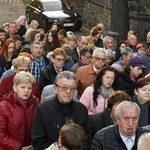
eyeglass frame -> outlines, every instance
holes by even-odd
[[[72,92],[74,92],[75,91],[77,87],[64,86],[61,86],[56,83],[54,84],[57,88],[58,87],[63,91],[65,92],[69,90],[68,89]]]
[[[100,61],[100,60],[105,61],[107,60],[103,58],[99,58],[95,56],[93,56],[96,60]]]

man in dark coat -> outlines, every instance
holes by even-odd
[[[42,150],[50,146],[50,145],[58,140],[60,128],[70,119],[81,126],[85,131],[87,135],[87,139],[89,138],[89,143],[88,140],[87,140],[87,144],[84,149],[88,150],[89,149],[88,144],[90,144],[90,139],[88,135],[89,135],[90,131],[88,120],[88,114],[87,110],[85,106],[79,102],[75,100],[73,100],[73,95],[76,88],[76,79],[74,73],[68,71],[64,71],[59,73],[56,77],[54,84],[54,89],[56,93],[57,94],[51,97],[50,98],[50,99],[43,103],[38,107],[37,107],[33,123],[32,134],[32,140],[33,146],[35,150]]]
[[[138,125],[140,110],[139,106],[135,103],[130,101],[123,101],[116,107],[115,116],[116,120],[115,118],[117,124],[115,125],[110,126],[99,131],[95,134],[94,138],[92,143],[91,150],[119,150],[137,150],[137,144],[138,138],[144,133],[149,131],[147,131],[139,127],[137,127]]]

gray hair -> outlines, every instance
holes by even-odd
[[[124,101],[120,103],[116,108],[115,114],[118,118],[119,116],[120,118],[121,110],[122,107],[131,108],[134,106],[137,107],[139,114],[140,116],[140,109],[138,105],[134,102],[130,101]]]
[[[93,55],[94,56],[98,55],[96,54],[99,53],[104,53],[106,57],[107,55],[107,53],[105,49],[101,48],[96,48],[95,50],[94,48]]]
[[[150,133],[143,133],[145,134],[141,135],[138,141],[138,150],[149,150],[147,148],[150,144]]]
[[[124,54],[126,56],[130,53],[134,53],[134,52],[131,48],[127,47],[121,51],[121,55],[123,56]]]
[[[115,57],[115,53],[110,49],[107,49],[106,53],[107,51],[106,55],[107,53],[107,57],[115,58],[113,57]]]
[[[76,77],[74,73],[70,71],[63,71],[59,73],[56,77],[54,83],[55,85],[57,83],[59,79],[66,78],[69,80],[75,80],[76,82]]]
[[[44,47],[43,43],[39,41],[33,41],[30,46],[31,50],[33,48],[35,44],[42,45],[40,46]]]
[[[105,36],[103,40],[103,44],[106,43],[107,39],[110,39],[114,41],[113,38],[114,37],[109,36]]]

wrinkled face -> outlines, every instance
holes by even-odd
[[[113,49],[114,44],[113,39],[109,38],[104,42],[104,48],[107,49]]]
[[[134,46],[136,45],[137,41],[137,37],[134,35],[132,35],[130,36],[128,41],[130,42],[128,43]]]
[[[79,41],[78,42],[78,46],[79,50],[80,50],[86,47],[88,42],[87,41],[86,37],[84,37]]]
[[[121,108],[120,115],[119,117],[115,116],[116,118],[116,120],[119,130],[124,136],[129,137],[133,136],[137,129],[139,117],[139,112],[137,107],[135,106],[134,106],[130,108],[123,107]]]
[[[91,63],[92,59],[92,55],[88,52],[84,55],[86,56],[81,56],[84,63],[88,65],[89,64]]]
[[[138,49],[137,53],[141,56],[143,56],[146,52],[145,48],[142,48],[142,47]]]
[[[149,84],[137,89],[136,91],[135,89],[135,94],[136,94],[141,104],[142,104],[146,103],[150,101],[150,82]]]
[[[5,40],[6,34],[5,32],[1,32],[0,34],[0,38],[2,39],[3,42]]]
[[[149,42],[150,44],[150,33],[148,33],[146,39],[148,44]]]
[[[17,24],[13,23],[10,23],[8,29],[9,27],[9,31],[11,34],[15,34],[17,30]]]
[[[106,59],[106,54],[104,53],[97,53],[94,57],[93,55],[92,61],[96,69],[99,70],[103,67],[104,67]]]
[[[73,97],[74,92],[76,88],[76,81],[72,79],[68,80],[67,78],[61,78],[63,79],[59,79],[57,82],[57,86],[55,85],[54,84],[54,89],[57,95],[60,102],[64,104],[70,103]]]
[[[28,100],[29,96],[30,97],[32,90],[32,84],[30,83],[19,83],[18,85],[14,85],[13,88],[14,92],[18,95],[17,96],[20,101],[24,101]]]
[[[16,47],[16,50],[19,50],[21,48],[22,42],[23,41],[16,41],[15,43]]]
[[[9,44],[8,47],[8,54],[13,54],[15,50],[15,44],[13,42]]]
[[[120,50],[121,51],[126,48],[126,44],[122,43],[119,48]]]
[[[65,60],[65,56],[63,55],[56,55],[54,59],[53,57],[53,62],[56,68],[61,69],[64,65]]]
[[[105,65],[110,65],[111,61],[112,63],[113,58],[111,57],[107,57],[106,62],[105,60]]]
[[[107,89],[111,87],[114,81],[115,77],[115,76],[114,72],[110,71],[106,71],[104,76],[102,78],[102,84],[105,89]]]
[[[39,33],[38,32],[35,36],[35,41],[40,41],[41,34]]]
[[[52,42],[53,40],[52,34],[53,33],[49,32],[48,37],[48,42]]]
[[[35,59],[40,59],[42,55],[43,51],[43,46],[38,44],[34,44],[32,48],[31,49],[32,55],[34,58]]]
[[[131,65],[130,69],[130,73],[132,77],[137,77],[135,78],[139,77],[140,74],[142,74],[142,68],[141,68],[137,66],[133,67]]]

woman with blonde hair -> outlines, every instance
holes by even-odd
[[[33,75],[28,72],[22,71],[15,75],[15,76],[13,80],[13,91],[12,91],[3,97],[2,101],[0,103],[0,149],[14,149],[19,150],[28,149],[32,149],[31,133],[32,125],[34,114],[36,107],[39,103],[39,100],[33,95],[31,95],[34,83],[35,83],[35,79]]]

